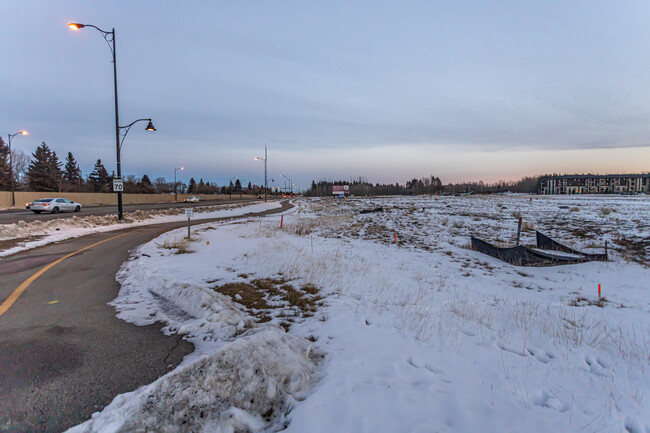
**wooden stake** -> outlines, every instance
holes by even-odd
[[[280,229],[282,229],[283,225],[283,216],[282,214],[281,219]]]
[[[398,242],[397,235],[395,232],[394,237],[394,243],[397,244]]]

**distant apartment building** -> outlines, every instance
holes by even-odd
[[[540,181],[539,193],[544,194],[638,194],[643,193],[650,194],[650,173],[646,174],[625,174],[603,175],[566,175],[542,177]]]

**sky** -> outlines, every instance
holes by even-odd
[[[264,182],[264,162],[256,159],[267,145],[270,186],[283,186],[282,172],[301,188],[307,188],[312,180],[364,178],[374,183],[404,183],[411,178],[436,175],[446,183],[468,180],[498,181],[546,173],[615,173],[650,172],[650,3],[639,1],[369,1],[69,1],[1,0],[0,135],[28,129],[30,135],[13,138],[12,146],[30,154],[44,141],[62,158],[71,150],[86,176],[100,157],[110,172],[116,165],[113,78],[110,50],[99,32],[89,27],[74,32],[66,26],[70,22],[89,23],[108,31],[115,27],[120,125],[142,118],[152,118],[157,132],[145,132],[146,122],[133,126],[122,147],[122,174],[173,179],[173,168],[184,166],[180,176],[186,183],[190,177],[223,184],[233,177],[259,184]]]

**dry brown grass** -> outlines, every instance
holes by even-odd
[[[650,267],[650,260],[648,256],[650,252],[650,239],[640,237],[636,238],[623,236],[614,240],[614,243],[621,247],[616,249],[626,260],[638,263],[645,267]]]
[[[591,306],[595,306],[603,308],[608,301],[605,297],[601,297],[596,300],[590,299],[583,297],[579,296],[569,302],[570,306],[578,307]]]
[[[250,282],[239,282],[223,284],[212,288],[216,291],[230,297],[233,301],[243,306],[249,313],[255,317],[258,323],[268,322],[274,318],[280,319],[280,326],[288,330],[296,318],[311,316],[322,303],[318,288],[312,284],[305,284],[298,290],[285,279],[281,278],[266,278],[256,279]]]
[[[187,242],[182,242],[180,243],[179,243],[176,249],[175,254],[187,254],[192,253],[195,251],[191,249],[190,250],[189,243]]]
[[[317,287],[315,285],[311,284],[306,284],[301,287],[301,289],[302,291],[308,294],[316,295],[319,291]]]
[[[303,293],[296,290],[292,287],[286,289],[285,295],[286,299],[289,303],[289,305],[298,307],[302,309],[306,307],[307,303],[306,299]]]
[[[160,247],[166,249],[176,249],[175,254],[184,254],[193,253],[194,251],[190,248],[189,243],[187,239],[174,240],[166,239]]]
[[[236,283],[230,283],[214,288],[217,291],[232,298],[236,302],[250,309],[269,309],[270,307],[266,301],[264,292],[257,289],[257,287],[247,283],[238,282]]]
[[[533,223],[529,222],[523,222],[522,225],[522,231],[528,232],[536,230],[535,229],[535,227]]]

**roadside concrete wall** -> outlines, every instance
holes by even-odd
[[[66,198],[75,201],[84,205],[117,205],[117,193],[81,193],[59,192],[20,192],[15,192],[16,207],[22,208],[27,203],[40,198],[50,198],[54,197]],[[123,204],[160,203],[173,203],[175,200],[173,194],[123,194]],[[0,191],[0,207],[7,207],[11,206],[11,191]],[[229,194],[207,195],[203,195],[197,194],[203,200],[209,201],[229,199]],[[191,196],[193,194],[178,194],[178,201],[182,202],[184,198]],[[243,194],[241,198],[255,198],[255,195]],[[239,198],[241,195],[232,193],[232,198]]]

